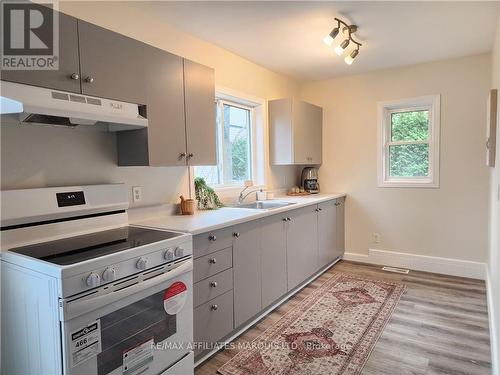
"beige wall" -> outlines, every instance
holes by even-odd
[[[471,57],[380,71],[306,84],[302,92],[303,99],[324,107],[323,164],[320,170],[320,181],[323,190],[348,192],[349,196],[346,208],[346,252],[366,254],[369,248],[483,262],[487,259],[488,197],[488,170],[485,164],[484,144],[485,124],[485,103],[490,80],[490,55]],[[441,172],[439,189],[377,188],[377,102],[418,96],[441,93]],[[381,243],[372,244],[372,235],[375,231],[381,235]]]
[[[498,124],[500,123],[500,115],[497,124],[497,137],[496,141],[497,147],[495,168],[490,169],[490,216],[490,233],[489,270],[490,284],[492,288],[493,306],[496,332],[497,346],[492,348],[496,351],[497,371],[500,371],[500,346],[498,342],[500,339],[500,200],[500,128]],[[498,22],[494,48],[492,55],[492,78],[491,87],[500,90],[500,13]],[[500,111],[500,99],[499,97],[498,106]]]
[[[115,135],[84,130],[3,126],[1,136],[2,175],[1,189],[25,188],[74,184],[125,182],[130,186],[143,185],[143,205],[177,201],[180,193],[186,194],[188,183],[186,168],[178,167],[160,168],[116,167]],[[221,86],[264,99],[270,99],[298,94],[298,85],[294,80],[266,69],[212,44],[172,28],[144,4],[120,2],[85,2],[60,2],[60,9],[67,13],[193,60],[215,68],[216,85]],[[296,167],[269,167],[266,161],[266,182],[269,187],[276,188],[295,183]]]

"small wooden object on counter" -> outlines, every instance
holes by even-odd
[[[186,199],[181,195],[180,197],[181,201],[180,206],[182,215],[194,215],[195,203],[194,199]]]
[[[304,196],[309,195],[312,193],[306,192],[287,192],[287,195],[290,196]]]

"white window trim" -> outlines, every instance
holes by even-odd
[[[261,188],[265,189],[265,162],[264,155],[265,119],[267,118],[265,113],[266,105],[265,99],[243,93],[236,90],[221,86],[216,86],[215,95],[216,100],[220,100],[224,102],[245,108],[252,109],[251,130],[251,138],[252,148],[251,152],[252,158],[252,178],[255,189]],[[240,191],[245,186],[237,184],[218,184],[216,185],[209,185],[216,191],[221,193],[221,197],[231,196]],[[194,167],[190,167],[192,176],[195,176]]]
[[[438,94],[378,103],[378,128],[377,147],[378,153],[377,157],[378,181],[378,187],[431,188],[439,188],[440,146],[440,95]],[[420,110],[429,110],[429,140],[421,143],[429,143],[429,176],[423,177],[395,178],[389,176],[389,144],[405,144],[405,142],[390,142],[389,138],[391,127],[391,122],[390,115],[395,112],[414,110]],[[420,143],[411,141],[410,144]]]

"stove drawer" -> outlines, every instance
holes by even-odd
[[[229,334],[233,329],[233,292],[232,290],[194,309],[194,339],[195,343],[206,343],[206,347],[210,347],[211,344],[217,342]],[[195,356],[203,352],[203,350],[195,350]]]
[[[193,237],[193,253],[194,259],[226,248],[232,246],[233,236],[233,227],[228,227],[217,230],[200,234]]]
[[[194,306],[196,307],[220,295],[225,293],[233,288],[233,274],[232,269],[228,269],[228,270],[221,272],[195,284],[194,287],[193,297],[194,299]]]
[[[232,267],[232,247],[230,247],[225,249],[205,256],[194,260],[194,284],[200,281]]]

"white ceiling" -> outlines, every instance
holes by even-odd
[[[487,52],[491,50],[498,16],[498,1],[475,2],[381,2],[377,1],[361,2],[311,2],[307,1],[295,2],[240,1],[220,2],[169,2],[157,1],[143,5],[150,7],[167,22],[184,31],[220,46],[258,64],[301,80],[316,80],[384,68],[408,65]],[[359,30],[356,36],[364,44],[354,64],[349,66],[321,41],[334,25],[334,16],[358,24]]]

